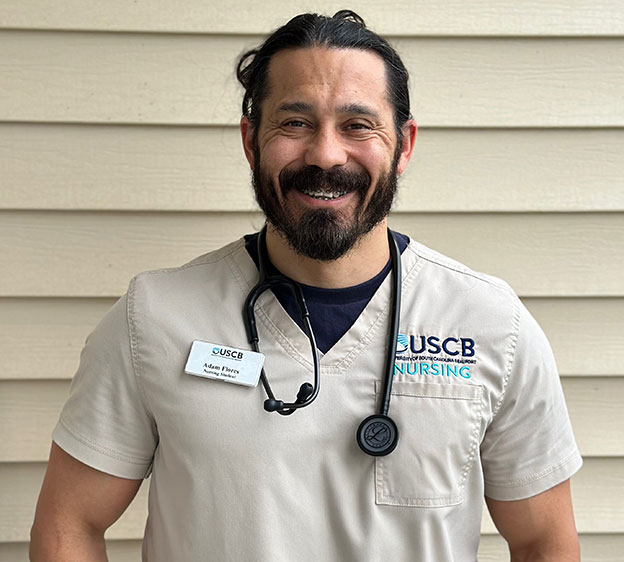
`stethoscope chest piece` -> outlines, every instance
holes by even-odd
[[[373,414],[362,421],[357,431],[356,437],[359,447],[366,453],[373,456],[382,456],[390,454],[397,446],[399,434],[397,426],[391,418],[382,414]]]

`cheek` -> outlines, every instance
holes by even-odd
[[[275,139],[260,148],[260,165],[263,175],[271,181],[273,185],[271,196],[275,198],[280,204],[284,204],[283,197],[279,182],[279,173],[293,163],[294,153],[291,143],[283,142],[283,139]]]
[[[297,161],[301,156],[301,151],[296,143],[291,140],[282,138],[276,138],[267,143],[261,150],[262,164],[266,168],[271,170],[276,175],[285,167]]]
[[[389,172],[392,162],[392,154],[389,153],[385,146],[380,146],[376,145],[372,146],[364,147],[354,155],[356,160],[368,173],[371,177],[371,184],[374,186],[381,177]]]

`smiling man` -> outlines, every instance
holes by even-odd
[[[288,255],[287,263],[301,255],[330,265],[327,269],[335,269],[338,260],[351,250],[358,240],[366,234],[366,244],[358,244],[358,249],[377,247],[379,259],[364,262],[368,269],[361,278],[342,278],[345,283],[364,281],[377,274],[380,259],[382,267],[388,256],[385,219],[390,209],[396,189],[397,173],[402,173],[409,159],[416,132],[416,125],[409,119],[398,128],[394,125],[394,112],[386,94],[387,84],[385,63],[376,53],[364,50],[313,47],[279,52],[272,57],[267,73],[271,94],[263,103],[261,123],[254,127],[248,117],[244,117],[241,125],[246,155],[253,169],[256,197],[269,222],[268,245],[281,245]],[[349,263],[362,263],[361,258],[351,254]],[[323,265],[313,264],[316,271]]]
[[[143,545],[144,561],[301,561],[476,561],[484,499],[515,560],[574,562],[579,554],[568,480],[581,466],[550,347],[536,323],[505,282],[472,270],[388,229],[386,219],[416,139],[416,125],[410,115],[407,72],[397,53],[353,12],[342,11],[331,18],[308,13],[296,17],[239,60],[238,77],[245,90],[240,131],[258,203],[266,216],[266,228],[175,269],[141,273],[89,338],[57,427],[32,533],[32,561],[106,560],[104,533],[133,499],[141,480],[151,473],[149,515]],[[293,403],[276,399],[300,386]]]

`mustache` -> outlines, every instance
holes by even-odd
[[[295,190],[302,191],[306,190],[313,191],[343,191],[347,193],[357,191],[364,194],[369,188],[371,180],[370,176],[366,170],[356,171],[350,171],[340,168],[325,170],[317,166],[312,165],[296,169],[283,169],[278,176],[281,189],[284,195],[291,190]]]

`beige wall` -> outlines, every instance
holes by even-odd
[[[48,452],[50,433],[67,392],[84,338],[136,271],[178,264],[259,226],[237,132],[240,92],[234,80],[234,57],[288,17],[309,8],[330,13],[342,7],[335,2],[298,1],[255,9],[244,0],[187,0],[183,3],[65,0],[54,7],[42,0],[3,0],[0,13],[0,416],[0,562],[25,560],[29,528]],[[585,562],[616,562],[624,551],[624,270],[624,4],[619,0],[518,1],[473,0],[460,2],[427,0],[394,3],[394,10],[377,1],[361,0],[350,3],[374,29],[391,36],[412,73],[413,112],[420,125],[420,137],[391,222],[397,229],[476,268],[503,277],[512,284],[545,329],[555,349],[574,427],[586,464],[572,482]],[[145,513],[145,490],[109,533],[112,562],[137,560]],[[505,560],[505,547],[486,516],[481,561]]]

